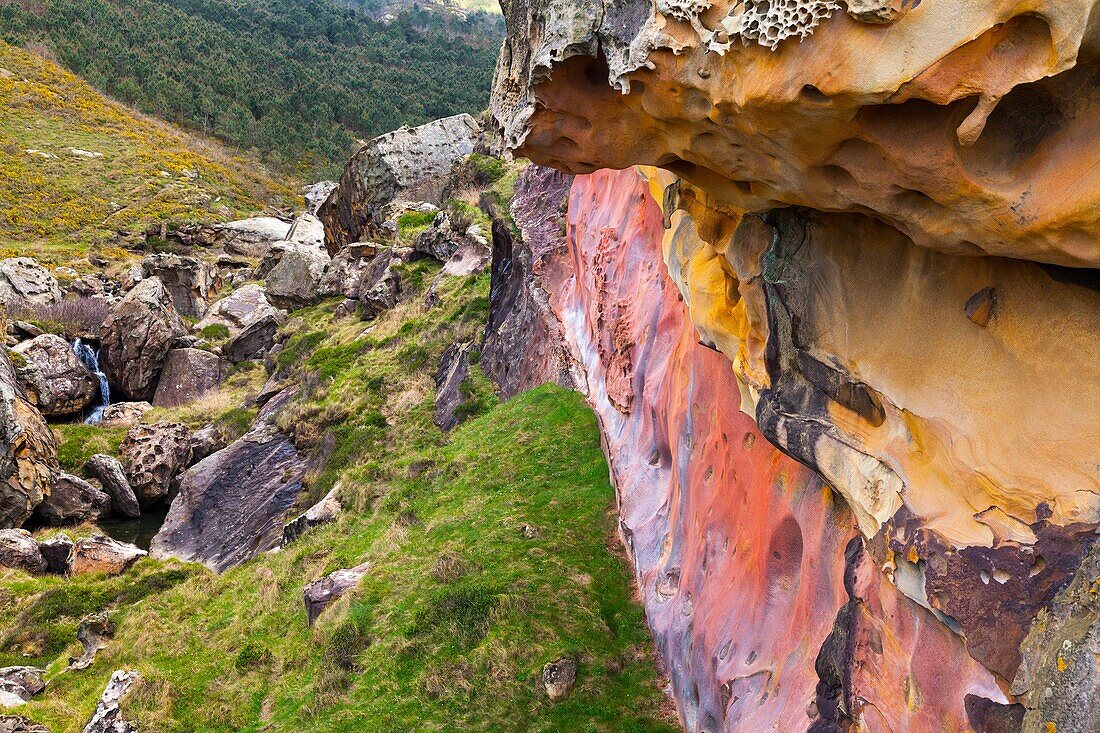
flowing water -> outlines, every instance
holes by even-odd
[[[85,424],[97,424],[102,421],[103,412],[110,403],[110,389],[106,376],[99,368],[99,350],[86,343],[81,338],[76,338],[72,344],[74,352],[80,360],[99,380],[99,400],[85,420]]]

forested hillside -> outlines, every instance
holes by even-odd
[[[465,16],[411,7],[388,24],[372,19],[355,4],[339,6],[323,0],[18,0],[0,6],[0,34],[7,42],[29,46],[50,55],[106,93],[145,112],[217,137],[237,149],[255,149],[274,165],[307,176],[334,175],[348,155],[356,138],[368,138],[397,127],[463,112],[477,113],[485,107],[497,50],[503,31],[500,16],[477,12]]]

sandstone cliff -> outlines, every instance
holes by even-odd
[[[547,261],[540,279],[587,378],[587,391],[602,420],[622,506],[622,531],[632,550],[649,613],[688,730],[1095,730],[1098,694],[1094,615],[1068,611],[1070,588],[1098,580],[1077,575],[1100,526],[1100,487],[1095,464],[1100,416],[1100,307],[1094,270],[1100,262],[1100,175],[1096,174],[1099,28],[1092,2],[658,2],[654,4],[542,0],[504,4],[510,32],[498,67],[493,112],[506,146],[516,153],[575,174],[642,164],[658,167],[578,177],[569,193],[566,248],[576,275],[557,277]]]

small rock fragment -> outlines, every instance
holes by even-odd
[[[972,322],[982,327],[986,326],[994,315],[996,308],[996,292],[994,288],[987,286],[972,295],[965,305],[965,313]]]
[[[358,585],[361,580],[370,570],[370,563],[364,563],[353,568],[338,570],[322,578],[307,585],[304,592],[304,600],[307,616],[307,622],[311,627],[327,606]]]
[[[575,684],[577,673],[577,666],[574,660],[567,658],[563,658],[547,664],[543,667],[543,685],[550,700],[555,702],[563,700],[569,695]]]

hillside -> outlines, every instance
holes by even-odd
[[[237,219],[270,206],[285,207],[293,203],[292,189],[268,175],[254,160],[232,155],[214,141],[204,142],[160,121],[142,115],[95,92],[87,83],[39,56],[0,42],[0,257],[33,255],[46,264],[73,264],[91,249],[110,259],[120,232],[140,232],[156,224]]]
[[[19,45],[30,44],[50,50],[60,63],[106,93],[148,113],[225,141],[234,149],[256,149],[269,163],[311,178],[333,177],[351,152],[355,138],[370,138],[405,124],[416,124],[461,112],[476,114],[484,109],[503,29],[501,17],[480,12],[464,16],[413,7],[386,24],[349,5],[319,0],[245,0],[228,4],[220,0],[24,0],[0,5],[0,38]]]

